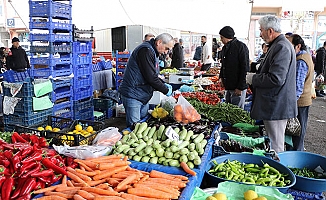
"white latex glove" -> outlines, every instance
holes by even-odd
[[[254,74],[255,76],[255,73],[247,73],[246,78],[246,83],[250,84],[251,86],[252,84],[252,79]]]

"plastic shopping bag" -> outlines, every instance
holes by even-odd
[[[189,122],[193,122],[197,121],[201,119],[201,117],[193,106],[181,95],[180,95],[177,103],[174,107],[174,118],[177,122],[185,124],[188,124]]]

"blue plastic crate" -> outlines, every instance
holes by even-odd
[[[88,53],[92,52],[92,41],[88,41],[90,42],[73,42],[73,53]]]
[[[28,115],[33,112],[33,101],[32,97],[23,97],[16,105],[14,109],[14,114],[18,112],[18,113],[20,112],[25,115]]]
[[[30,60],[30,64],[35,65],[45,65],[49,66],[62,65],[70,65],[71,63],[71,58],[70,54],[66,54],[68,55],[61,55],[60,58],[57,58],[52,55],[51,55],[48,57],[31,57]]]
[[[16,130],[16,126],[14,125],[8,124],[4,124],[4,131],[8,132],[12,132]]]
[[[100,61],[99,64],[103,70],[113,69],[112,68],[112,64],[110,60],[108,61]]]
[[[52,109],[47,109],[47,110],[36,112],[34,112],[26,116],[16,115],[17,114],[9,115],[4,115],[4,123],[7,124],[13,124],[26,126],[30,126],[41,122],[47,119],[47,116],[52,114]]]
[[[319,192],[313,193],[305,192],[297,190],[291,188],[289,189],[288,189],[287,193],[289,193],[293,196],[294,200],[325,200],[325,195],[324,197],[323,193]]]
[[[52,22],[41,19],[34,19],[34,21],[30,21],[29,24],[29,28],[32,29],[49,30],[53,30],[70,31],[68,32],[72,31],[72,24],[67,22]]]
[[[92,71],[95,72],[103,70],[102,69],[102,67],[98,64],[100,63],[94,63],[96,64],[92,64]]]
[[[92,75],[92,64],[85,64],[81,65],[73,65],[73,72],[75,77],[79,77],[87,75]]]
[[[64,98],[70,98],[72,95],[72,91],[73,91],[71,86],[68,86],[64,87],[58,88],[52,92],[51,97],[52,102],[54,103],[58,100]]]
[[[72,66],[73,65],[60,65],[53,67],[52,66],[45,68],[40,68],[36,69],[33,64],[30,74],[31,72],[31,77],[36,78],[49,78],[50,76],[54,78],[58,77],[67,76],[71,75],[73,73]]]
[[[74,88],[73,91],[73,100],[75,101],[87,98],[93,96],[93,87],[91,86],[86,86],[88,87],[80,88],[76,88],[78,89]]]
[[[73,101],[73,108],[74,112],[77,112],[82,110],[87,109],[91,107],[93,107],[93,97],[88,97],[90,98],[80,99],[82,100]]]
[[[77,65],[90,64],[92,63],[92,54],[91,52],[89,53],[78,53],[80,54],[73,53],[73,65]]]
[[[86,76],[78,77],[74,77],[73,80],[74,89],[82,88],[84,87],[91,86],[92,84],[92,75],[88,75]]]
[[[3,78],[4,81],[11,82],[11,83],[14,82],[21,82],[25,81],[26,78],[30,77],[29,70],[27,70],[23,72],[16,72],[12,70],[8,70],[6,71],[2,74]]]
[[[16,82],[22,84],[22,88],[20,90],[15,96],[16,97],[30,97],[34,96],[34,87],[32,83],[32,79],[30,78],[26,78],[24,82]],[[2,83],[3,95],[6,96],[12,97],[11,90],[9,87],[5,87],[5,83]]]
[[[57,79],[52,81],[53,90],[57,89],[57,88],[69,86],[73,86],[73,79],[71,78],[65,78],[61,79]]]
[[[71,111],[72,106],[72,102],[69,98],[69,100],[63,102],[57,103],[53,105],[53,113],[58,112],[56,111],[62,110],[66,108],[70,108]]]
[[[72,47],[71,49],[71,44],[65,43],[67,44],[58,44],[50,43],[47,45],[41,46],[35,45],[31,45],[30,48],[30,52],[33,53],[48,53],[52,54],[59,53],[71,53]]]
[[[35,34],[31,33],[29,36],[30,41],[39,41],[56,42],[72,42],[72,34],[70,33],[62,33],[52,34],[54,33],[48,34],[39,34],[41,33]]]
[[[78,119],[81,120],[93,118],[94,107],[90,107],[79,111],[75,111],[74,114],[73,119],[78,120]]]
[[[29,16],[32,17],[50,17],[62,19],[71,19],[71,7],[73,7],[69,4],[59,2],[49,1],[32,1],[30,0],[29,3]]]

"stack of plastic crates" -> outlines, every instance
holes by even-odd
[[[94,110],[103,113],[103,116],[108,119],[112,117],[113,115],[114,100],[110,99],[94,98]],[[100,121],[99,119],[98,121]]]
[[[127,65],[128,60],[130,56],[130,53],[128,52],[120,52],[116,51],[116,89],[118,90],[119,87],[123,79],[124,73],[124,71]]]
[[[72,97],[72,85],[73,83],[70,76],[73,72],[72,65],[72,22],[71,20],[72,0],[29,0],[30,16],[29,28],[30,26],[31,56],[30,60],[31,66],[31,77],[36,78],[48,78],[52,80],[53,86],[53,91],[51,97],[54,104],[52,115],[63,117],[71,118],[73,113],[71,97]]]
[[[6,106],[10,106],[10,102],[14,102],[14,101],[18,100],[18,103],[14,106],[12,105],[15,111],[11,114],[4,114],[4,125],[6,131],[14,131],[15,125],[30,126],[39,123],[44,120],[48,116],[52,114],[52,108],[47,109],[43,110],[34,111],[33,102],[34,93],[34,89],[33,80],[30,78],[25,78],[24,81],[8,83],[6,81],[2,83],[3,93]],[[20,84],[21,86],[20,90],[16,94],[11,92],[19,89],[10,89],[13,88],[19,88]],[[7,101],[8,98],[8,103]]]
[[[92,74],[92,41],[74,41],[73,44],[73,71],[74,75],[73,82],[73,108],[74,112],[73,115],[73,119],[90,120],[94,120],[93,115],[94,110],[93,101],[93,88],[92,83],[93,79]]]

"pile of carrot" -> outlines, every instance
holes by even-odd
[[[61,184],[38,190],[33,192],[35,194],[45,194],[36,200],[65,200],[70,199],[79,200],[83,200],[87,199],[92,200],[119,200],[123,199],[134,200],[159,200],[178,199],[180,195],[180,191],[185,187],[188,180],[187,176],[177,175],[173,175],[153,170],[151,172],[147,172],[131,168],[126,156],[122,158],[122,155],[112,155],[83,160],[75,159],[74,161],[78,163],[79,167],[75,168],[67,167],[67,172],[69,180],[64,176]]]

